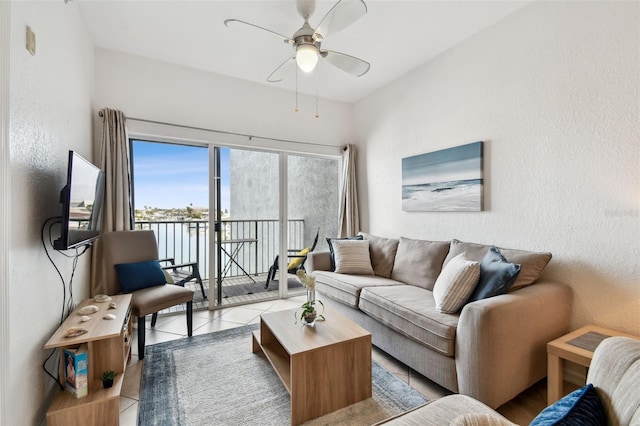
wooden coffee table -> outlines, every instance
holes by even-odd
[[[260,330],[253,333],[253,352],[263,352],[277,373],[291,397],[291,424],[296,425],[368,398],[372,396],[371,334],[347,318],[334,311],[324,313],[326,320],[316,322],[315,327],[303,326],[295,321],[296,309],[263,314],[261,315]]]

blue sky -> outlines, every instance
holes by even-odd
[[[187,206],[208,208],[208,185],[209,179],[208,148],[173,144],[137,141],[133,141],[134,192],[136,208],[147,206],[161,208],[183,208]],[[229,149],[222,148],[221,152],[222,196],[222,209],[229,209]]]

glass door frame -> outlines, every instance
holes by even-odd
[[[209,215],[209,221],[208,225],[210,230],[209,245],[209,261],[210,265],[215,265],[215,277],[209,276],[209,309],[222,306],[222,243],[221,241],[222,233],[221,188],[221,168],[220,151],[221,147],[218,145],[209,145],[209,207],[209,211],[215,213]]]
[[[129,119],[127,123],[129,139],[143,140],[208,147],[210,155],[214,148],[230,148],[279,154],[279,201],[280,211],[278,215],[279,227],[279,238],[286,243],[280,245],[280,271],[279,280],[287,280],[286,267],[288,237],[287,168],[287,159],[289,155],[299,155],[335,158],[342,161],[342,146],[261,137],[252,135],[246,135],[222,131],[140,119]],[[214,238],[209,237],[209,258],[210,272],[214,269],[214,256],[218,250],[213,249]],[[210,281],[209,310],[225,307],[211,296],[211,276]],[[213,185],[209,184],[209,201],[211,213],[214,201]],[[287,291],[286,286],[280,286],[279,298],[287,298]],[[210,213],[208,226],[210,230],[215,230],[215,224]],[[209,161],[211,177],[212,162]]]
[[[287,269],[288,263],[288,243],[289,239],[288,228],[288,159],[289,153],[283,152],[279,152],[279,212],[278,216],[279,220],[279,278],[278,276],[279,283],[288,283],[288,273]],[[286,298],[288,294],[288,285],[279,285],[279,299]]]

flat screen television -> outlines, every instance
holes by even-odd
[[[102,211],[105,188],[105,177],[103,172],[97,167],[73,151],[69,151],[67,175],[67,182],[60,194],[60,201],[62,205],[61,218],[61,233],[60,238],[54,241],[54,249],[59,250],[65,250],[90,244],[101,235],[101,225]]]

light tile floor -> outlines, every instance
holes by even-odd
[[[193,334],[198,335],[259,322],[260,313],[299,307],[306,299],[305,295],[291,298],[267,301],[241,306],[231,307],[213,311],[205,310],[193,311]],[[132,342],[132,356],[126,371],[120,399],[120,426],[135,426],[137,422],[138,402],[143,361],[138,361],[137,346],[137,330],[134,330]],[[546,405],[546,381],[542,380],[499,408],[498,411],[513,422],[522,425],[527,425]],[[451,392],[428,379],[381,351],[374,347],[373,358],[388,370],[432,400],[437,399]],[[154,328],[149,327],[151,322],[147,320],[146,341],[147,345],[183,338],[187,336],[185,314],[178,314],[159,317]],[[567,393],[575,387],[568,386]]]

